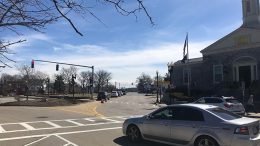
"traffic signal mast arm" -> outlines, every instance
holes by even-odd
[[[92,75],[90,80],[90,84],[92,85],[90,85],[92,89],[91,88],[92,92],[91,90],[91,96],[93,99],[93,92],[94,76],[94,66],[88,66],[73,64],[68,63],[56,62],[52,61],[40,60],[35,60],[33,59],[31,63],[31,68],[34,68],[34,65],[35,61],[39,62],[43,62],[56,64],[56,71],[60,70],[59,69],[59,64],[74,66],[80,67],[91,68],[92,70]],[[75,78],[76,80],[76,76],[72,76],[72,77],[73,82]]]
[[[44,62],[56,64],[61,64],[74,66],[83,67],[92,68],[93,70],[94,66],[88,66],[73,64],[68,63],[56,62],[52,61],[38,60],[32,60],[33,64],[34,62],[35,61],[40,62]]]

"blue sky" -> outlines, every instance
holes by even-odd
[[[127,86],[136,81],[136,78],[143,72],[154,77],[157,69],[162,76],[167,72],[167,63],[176,61],[182,58],[183,45],[186,33],[189,33],[189,41],[190,58],[200,57],[201,55],[199,51],[206,47],[237,28],[242,24],[242,0],[160,0],[145,0],[144,3],[155,23],[153,27],[143,12],[138,13],[136,20],[134,16],[120,16],[113,7],[105,5],[97,5],[93,11],[104,23],[104,25],[95,19],[90,17],[83,19],[77,16],[73,16],[72,19],[79,30],[83,33],[83,37],[76,34],[66,21],[60,21],[50,25],[40,33],[22,28],[18,28],[23,35],[19,37],[12,33],[4,31],[0,33],[1,38],[12,40],[23,38],[27,40],[26,42],[12,47],[11,50],[16,53],[9,57],[17,61],[17,65],[25,64],[30,65],[31,59],[39,59],[63,62],[85,65],[95,66],[96,70],[104,69],[112,73],[113,77],[112,82],[119,82],[123,86]],[[35,66],[36,70],[47,72],[52,76],[55,72],[55,65],[36,63]],[[17,73],[16,68],[6,68],[1,71],[14,74]],[[132,7],[134,1],[127,3]],[[79,69],[82,71],[87,69]]]

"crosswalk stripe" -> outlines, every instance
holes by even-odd
[[[5,130],[1,125],[0,127],[0,133],[6,132],[5,131]]]
[[[35,128],[30,125],[26,123],[20,123],[20,125],[21,125],[27,129],[30,130],[35,130]]]
[[[44,122],[56,128],[60,128],[61,126],[52,122],[48,121],[46,121]]]
[[[115,123],[120,122],[120,121],[110,119],[105,117],[101,117],[101,119],[113,122],[117,122]]]
[[[118,117],[115,118],[123,119],[124,120],[128,118],[118,116]]]
[[[85,118],[83,119],[91,122],[95,122],[95,120],[93,119]]]
[[[76,122],[72,120],[66,120],[66,121],[74,124],[80,126],[84,126],[84,124]]]

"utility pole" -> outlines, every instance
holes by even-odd
[[[50,97],[50,93],[49,88],[50,84],[50,80],[51,79],[47,78],[47,85],[48,95],[48,99]]]
[[[94,99],[93,95],[94,89],[94,66],[91,67],[92,71],[92,75],[91,86],[91,99]]]
[[[159,76],[158,78],[159,74],[158,76],[158,71],[156,71],[156,78],[157,82],[156,80],[157,84],[157,88],[156,86],[157,94],[156,104],[157,103],[159,103],[159,99],[158,86],[158,80]]]
[[[73,89],[73,97],[74,103],[76,102],[75,95],[74,97],[75,92],[74,88],[75,90],[75,83],[76,75],[72,75],[72,79]]]

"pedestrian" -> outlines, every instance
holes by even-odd
[[[247,114],[250,110],[250,112],[254,112],[257,113],[254,106],[254,95],[251,94],[248,100],[246,108],[247,110]]]

